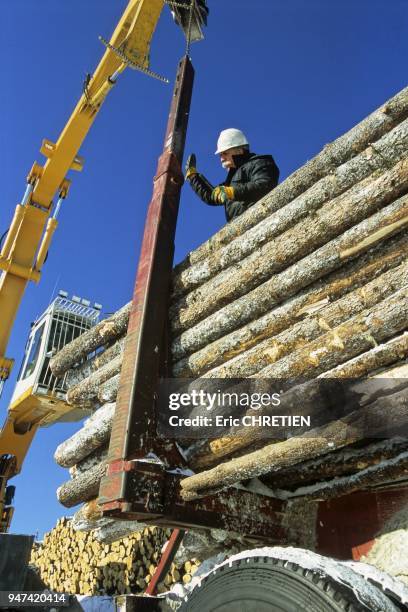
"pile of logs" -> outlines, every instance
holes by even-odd
[[[55,528],[45,535],[43,542],[34,545],[30,562],[37,567],[44,582],[49,588],[56,591],[80,595],[111,595],[143,592],[151,579],[161,555],[161,550],[169,535],[168,531],[153,527],[145,528],[110,544],[100,543],[94,536],[93,532],[86,533],[74,530],[71,518],[61,518]],[[177,564],[173,563],[163,583],[159,585],[159,592],[167,591],[175,583],[181,581],[185,583],[189,582],[200,564],[199,560],[194,558]]]
[[[172,371],[175,378],[284,378],[299,379],[367,377],[403,365],[408,356],[408,236],[408,87],[339,139],[329,145],[244,214],[226,226],[193,252],[174,269],[170,313]],[[331,476],[339,493],[407,475],[407,443],[398,439],[370,444],[337,428],[333,422],[309,435],[263,446],[247,433],[195,445],[189,454],[190,468],[200,472],[183,480],[181,489],[186,500],[204,496],[248,478],[263,477],[279,496],[326,496],[332,494],[307,488]],[[58,497],[68,508],[81,502],[94,503],[106,461],[130,305],[126,305],[117,313],[72,342],[53,358],[51,368],[57,377],[69,371],[68,402],[75,406],[97,410],[80,430],[56,450],[56,461],[71,470],[72,479],[60,487]],[[97,356],[76,368],[80,359],[98,349]],[[282,492],[281,482],[290,482],[291,490]],[[406,367],[398,372],[401,378],[407,375]],[[377,400],[371,410],[382,410]]]

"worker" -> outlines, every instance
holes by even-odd
[[[214,188],[205,177],[196,170],[196,154],[191,154],[187,160],[185,177],[201,200],[207,204],[214,206],[224,205],[227,222],[235,219],[276,186],[279,178],[279,170],[271,155],[260,155],[250,152],[248,140],[241,130],[233,128],[222,130],[219,136],[215,154],[220,156],[220,160],[224,169],[228,170],[226,180]]]

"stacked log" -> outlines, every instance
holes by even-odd
[[[37,543],[33,549],[30,562],[38,568],[41,578],[49,588],[56,591],[80,595],[112,595],[143,592],[152,578],[161,555],[161,551],[169,535],[169,531],[153,527],[146,527],[110,544],[99,542],[94,536],[94,532],[85,533],[73,530],[72,519],[63,517],[59,520],[55,528],[46,534],[42,543]],[[167,591],[175,583],[180,581],[189,582],[200,564],[200,560],[194,557],[173,563],[163,582],[159,586],[159,592]]]
[[[169,314],[173,376],[184,378],[336,378],[371,377],[379,370],[403,363],[408,357],[408,235],[408,87],[342,137],[332,143],[259,202],[193,252],[175,268]],[[356,487],[365,487],[406,472],[406,448],[393,438],[389,444],[365,441],[348,434],[331,422],[309,435],[267,445],[246,432],[194,445],[188,452],[190,466],[197,471],[217,466],[187,479],[181,485],[186,500],[207,494],[249,478],[260,477],[281,496],[327,496]],[[69,507],[83,501],[95,505],[99,481],[104,470],[116,396],[120,383],[120,372],[129,308],[127,304],[117,313],[67,346],[52,361],[51,367],[57,376],[69,372],[68,400],[74,406],[97,410],[81,430],[56,450],[57,463],[71,469],[72,480],[59,488],[59,500]],[[312,494],[306,488],[330,477],[336,485]],[[313,465],[312,479],[306,483],[299,466]],[[283,493],[278,481],[291,473],[291,489]],[[81,367],[75,365],[95,349],[101,352]],[[363,448],[371,463],[359,461],[358,448]],[[374,401],[367,414],[382,410]]]
[[[66,372],[77,363],[77,355],[81,355],[86,356],[101,347],[110,348],[110,345],[115,344],[117,339],[126,333],[130,309],[130,304],[127,304],[115,314],[107,319],[102,321],[90,330],[91,334],[85,334],[77,338],[68,345],[52,359],[52,372]],[[109,350],[108,354],[110,358],[116,356],[118,347],[117,345],[116,349]],[[94,369],[98,369],[98,361],[97,361]],[[99,354],[93,359],[98,360]]]

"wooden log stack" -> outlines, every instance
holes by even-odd
[[[44,582],[49,588],[56,591],[80,595],[111,595],[143,592],[152,578],[161,554],[161,550],[169,535],[169,531],[153,527],[147,527],[109,544],[99,542],[94,536],[94,532],[84,533],[73,529],[72,520],[64,517],[59,520],[55,528],[45,535],[43,542],[35,545],[33,549],[30,562],[37,567]],[[173,563],[163,582],[159,586],[159,592],[167,591],[175,583],[180,581],[189,582],[200,564],[200,559],[194,558]]]
[[[241,216],[224,227],[174,268],[170,312],[172,376],[187,378],[340,378],[371,377],[376,373],[405,363],[408,356],[408,87],[343,136],[337,139]],[[311,438],[295,438],[270,445],[244,434],[195,445],[189,453],[191,467],[198,473],[181,483],[185,499],[200,497],[245,479],[260,476],[274,489],[281,490],[280,480],[290,476],[291,494],[308,497],[309,487],[329,477],[342,480],[333,488],[327,487],[319,493],[327,498],[333,490],[348,491],[347,479],[357,488],[406,473],[406,446],[396,439],[384,444],[349,437],[329,448],[326,440],[335,434],[335,423],[330,423]],[[129,308],[129,304],[63,349],[50,363],[55,376],[68,372],[71,385],[67,398],[72,405],[97,410],[84,427],[57,449],[56,461],[69,469],[74,478],[59,489],[59,500],[68,507],[82,502],[95,503],[99,481],[103,473],[118,386]],[[104,349],[84,366],[76,367],[79,360],[96,349]],[[310,478],[306,481],[304,465],[311,465]],[[384,469],[373,470],[384,461]]]

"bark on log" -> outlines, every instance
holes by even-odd
[[[72,519],[72,526],[75,531],[86,532],[92,532],[100,528],[105,528],[110,526],[115,523],[115,519],[104,517],[97,519],[92,520],[84,518],[81,513],[81,509],[75,513]]]
[[[94,360],[95,370],[97,370],[103,367],[114,359],[114,358],[123,354],[126,336],[122,336],[111,345],[102,352],[97,354]]]
[[[110,343],[126,333],[128,323],[130,308],[130,303],[128,303],[108,319],[104,320],[76,339],[67,345],[51,360],[50,365],[52,371],[55,376],[61,376],[81,359],[86,357],[90,353],[99,347]]]
[[[372,307],[393,293],[408,285],[408,260],[396,268],[385,273],[371,282],[359,288],[341,299],[322,308],[317,315],[309,317],[277,335],[260,342],[253,348],[242,353],[237,357],[207,372],[204,376],[215,378],[244,378],[255,374],[264,368],[278,361],[293,352],[309,345],[311,341],[316,340],[335,327],[345,322],[365,309]]]
[[[93,406],[98,400],[98,393],[101,385],[118,374],[120,373],[123,358],[123,354],[120,354],[101,368],[82,381],[77,385],[69,389],[67,396],[68,403],[72,405],[84,407]]]
[[[82,364],[69,370],[67,373],[66,381],[68,388],[75,386],[112,360],[117,356],[122,354],[124,345],[125,338],[123,337],[114,344],[105,349],[102,353],[98,353],[95,357],[86,361]]]
[[[393,363],[408,356],[408,333],[404,333],[379,346],[372,349],[345,363],[322,374],[317,378],[357,378],[366,376],[369,372]],[[253,444],[260,444],[251,431],[239,435],[227,436],[221,439],[212,440],[201,446],[191,447],[188,454],[190,466],[196,471],[213,465],[230,456],[238,453],[242,455],[244,449]]]
[[[336,168],[358,154],[380,138],[408,116],[408,86],[348,132],[324,147],[320,153],[296,171],[262,200],[216,234],[188,255],[186,259],[177,266],[175,270],[177,274],[188,267],[205,258],[210,256],[222,246],[228,244],[233,240],[305,191],[323,177],[328,175]]]
[[[93,467],[86,472],[76,478],[69,481],[60,486],[57,490],[57,497],[59,502],[66,507],[73,507],[79,503],[88,501],[96,497],[99,491],[99,484],[106,471],[107,464],[106,460]]]
[[[382,369],[375,374],[372,378],[380,378],[403,379],[408,379],[408,362],[406,361],[405,363],[389,368]]]
[[[99,463],[107,458],[108,449],[106,445],[98,448],[82,460],[70,468],[69,467],[69,471],[71,478],[75,478],[81,475]]]
[[[325,456],[310,460],[300,464],[273,474],[271,478],[267,475],[261,479],[263,483],[272,488],[282,488],[286,490],[303,485],[307,485],[323,479],[333,478],[352,474],[390,458],[394,457],[402,452],[408,450],[408,440],[403,438],[393,438],[372,443],[361,448],[346,448],[332,454],[329,458]]]
[[[306,502],[314,500],[327,500],[350,494],[358,490],[381,485],[404,478],[408,477],[408,452],[403,452],[397,456],[383,461],[379,464],[368,467],[350,476],[339,477],[327,482],[317,483],[313,485],[301,487],[292,492],[277,490],[273,493],[280,499],[302,498]]]
[[[115,403],[107,404],[99,409],[86,423],[82,428],[67,440],[61,443],[56,450],[54,457],[57,463],[63,467],[71,467],[79,462],[90,454],[99,447],[102,446],[109,440],[115,408]]]
[[[81,507],[82,515],[87,519],[91,520],[95,520],[102,517],[102,510],[98,503],[96,498],[86,503]]]
[[[66,382],[68,389],[76,385],[80,382],[85,379],[93,373],[96,369],[94,365],[94,358],[85,361],[67,371],[66,376]]]
[[[192,352],[270,311],[272,307],[295,294],[323,276],[345,264],[345,260],[367,250],[375,244],[399,232],[408,225],[408,196],[404,196],[360,223],[282,272],[233,302],[227,305],[193,326],[182,334],[173,342],[172,349],[174,353],[182,347],[185,352]],[[351,254],[346,253],[352,248],[356,250]]]
[[[302,219],[309,216],[326,202],[338,196],[377,170],[389,168],[408,155],[408,120],[405,120],[377,142],[321,180],[285,206],[243,234],[238,240],[234,240],[225,246],[214,252],[207,258],[173,275],[173,288],[172,301],[205,282],[223,269],[241,261],[245,257],[260,248],[264,243],[281,234]]]
[[[378,304],[331,330],[322,336],[275,363],[260,370],[254,377],[283,379],[288,378],[295,379],[300,376],[308,377],[314,377],[366,351],[407,328],[408,324],[408,288],[404,288]]]
[[[248,447],[253,451],[265,445],[265,431],[261,429],[247,428],[235,428],[222,438],[209,440],[206,444],[188,451],[189,466],[197,471],[211,466],[228,456],[242,456]],[[281,396],[281,414],[292,416],[299,414],[299,406],[306,410],[313,422],[325,423],[330,418],[334,419],[334,414],[338,414],[338,410],[343,408],[335,402],[326,399],[326,393],[330,390],[327,386],[321,390],[319,380],[315,379],[302,384],[289,387]],[[351,409],[358,397],[358,405],[362,406],[371,403],[379,397],[386,397],[391,394],[396,394],[407,388],[408,379],[402,379],[388,384],[384,379],[381,385],[369,385],[365,382],[357,379],[355,383],[348,387],[346,399]],[[253,416],[259,416],[259,411],[249,410],[246,415]],[[298,428],[298,436],[307,433],[307,428]],[[280,381],[280,387],[284,386],[283,381]],[[333,387],[331,393],[337,393]]]
[[[367,406],[353,412],[339,420],[310,431],[303,437],[295,437],[282,442],[268,445],[259,450],[222,464],[210,470],[189,477],[181,481],[181,494],[186,501],[206,496],[208,490],[227,488],[235,483],[249,479],[269,473],[273,473],[312,458],[328,454],[340,448],[357,442],[367,436],[366,432],[370,430],[370,436],[381,435],[384,427],[384,406],[387,405],[387,427],[395,431],[407,425],[406,395],[405,391],[395,395],[392,400],[382,398]]]
[[[83,531],[87,532],[113,523],[114,519],[102,516],[102,512],[95,499],[94,499],[82,505],[78,511],[74,515],[72,521],[72,526],[75,531]]]
[[[353,260],[323,279],[319,280],[285,303],[273,309],[265,315],[243,327],[211,343],[195,353],[183,358],[184,353],[183,346],[177,343],[173,343],[173,360],[177,361],[172,366],[173,377],[189,377],[203,374],[212,367],[216,367],[244,351],[249,349],[266,338],[278,333],[299,321],[303,317],[318,311],[325,306],[376,277],[380,274],[398,265],[406,258],[408,249],[408,236],[403,235],[382,243],[370,251]]]
[[[378,369],[389,365],[407,357],[408,355],[408,333],[399,335],[385,343],[378,346],[320,375],[321,378],[355,378],[362,377]]]
[[[146,524],[136,521],[132,521],[114,520],[113,523],[99,528],[94,532],[94,536],[97,541],[109,544],[124,537],[129,536],[134,533],[137,532],[146,527]]]
[[[225,269],[209,281],[189,293],[170,307],[170,316],[173,333],[177,333],[195,324],[225,305],[247,293],[271,277],[292,265],[324,245],[405,193],[408,189],[408,159],[404,159],[388,171],[374,174],[362,181],[340,196],[330,201],[276,238],[268,242],[240,261],[239,265]]]
[[[102,403],[111,402],[115,402],[117,395],[119,387],[120,378],[120,374],[117,375],[103,383],[99,389],[98,394],[98,400]]]

